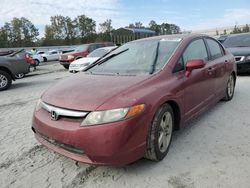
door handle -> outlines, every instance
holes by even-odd
[[[209,67],[208,70],[208,72],[214,71],[216,68],[217,67]]]

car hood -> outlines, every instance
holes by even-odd
[[[98,59],[100,58],[97,57],[88,57],[84,58],[81,58],[76,60],[71,63],[71,64],[75,65],[79,65],[87,63],[92,63]]]
[[[250,47],[236,47],[232,48],[226,48],[235,56],[245,56],[250,55]]]
[[[46,103],[59,107],[67,109],[86,111],[93,111],[110,99],[113,99],[122,92],[139,83],[143,81],[149,77],[149,75],[129,76],[122,76],[100,75],[92,75],[84,73],[80,73],[65,80],[61,81],[46,91],[42,96],[42,100]]]

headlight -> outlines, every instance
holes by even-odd
[[[35,110],[35,111],[39,111],[42,107],[42,101],[43,100],[39,99],[36,105]]]
[[[68,57],[67,57],[69,60],[74,59],[74,56],[72,55],[68,55]]]
[[[144,110],[145,106],[144,104],[140,104],[142,105],[138,105],[128,108],[123,108],[115,109],[104,111],[97,111],[89,113],[81,125],[84,126],[94,125],[101,124],[109,123],[118,121],[122,120],[127,119],[136,115]]]

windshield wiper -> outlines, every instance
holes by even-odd
[[[155,58],[153,64],[152,63],[150,74],[153,74],[155,70],[156,65],[158,58],[159,50],[160,42],[158,42],[157,45],[155,53],[156,53],[155,56]]]
[[[106,57],[105,58],[106,55],[100,58],[93,63],[87,68],[89,69],[86,69],[86,71],[90,69],[96,65],[99,65],[114,57],[119,55],[129,50],[129,48],[126,49],[119,52]]]
[[[111,55],[105,58],[98,62],[96,63],[99,65],[114,57],[119,55],[129,50],[128,48],[126,49],[121,51],[117,53]]]

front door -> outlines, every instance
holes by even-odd
[[[185,116],[185,120],[189,120],[190,119],[198,112],[210,102],[214,96],[215,84],[215,74],[214,65],[213,63],[209,63],[207,62],[208,58],[208,53],[203,39],[196,39],[190,43],[184,52],[182,56],[182,61],[183,59],[184,64],[186,64],[188,60],[195,59],[203,59],[206,63],[205,67],[204,67],[200,69],[193,70],[189,77],[185,77],[184,80],[184,94]]]

